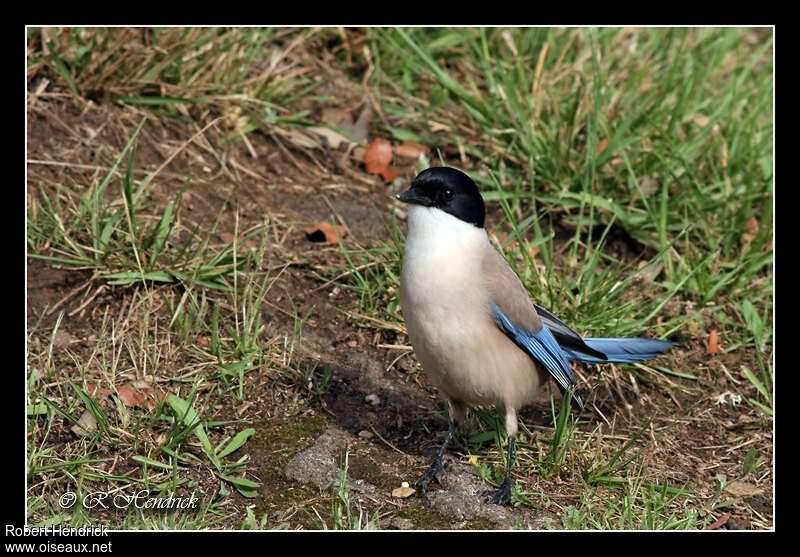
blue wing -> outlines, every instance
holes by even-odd
[[[592,349],[605,354],[605,358],[598,358],[592,355],[565,347],[563,349],[569,359],[589,363],[634,363],[652,359],[658,357],[676,344],[671,342],[645,338],[585,338],[585,343]]]
[[[577,380],[571,368],[569,361],[548,327],[543,326],[537,331],[526,331],[515,324],[498,306],[493,304],[494,317],[503,332],[531,357],[545,367],[564,391],[571,391],[576,384]],[[573,393],[572,400],[582,409],[583,403],[579,396]]]
[[[635,363],[655,358],[662,354],[676,344],[671,342],[645,338],[583,338],[552,313],[540,306],[533,304],[545,327],[550,329],[566,357],[570,360],[592,364],[609,363]]]

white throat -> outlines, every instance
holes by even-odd
[[[474,268],[479,262],[488,241],[485,229],[477,227],[439,209],[415,205],[411,205],[408,214],[408,230],[405,253],[405,265],[413,267],[425,267],[425,271],[435,272],[439,265],[438,272],[447,274],[458,269]]]

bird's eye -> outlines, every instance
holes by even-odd
[[[445,199],[448,200],[452,200],[454,196],[454,192],[450,189],[445,189],[443,194]]]

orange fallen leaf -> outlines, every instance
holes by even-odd
[[[715,530],[720,528],[727,523],[731,516],[731,512],[728,512],[723,514],[720,518],[710,525],[705,528],[708,530]]]
[[[144,381],[136,381],[125,384],[116,386],[116,392],[122,402],[126,406],[134,408],[139,407],[152,410],[156,407],[157,401],[162,400],[166,397],[166,393],[158,390],[148,383]]]
[[[412,142],[404,142],[395,148],[395,154],[400,157],[415,159],[419,158],[419,156],[424,154],[428,151],[427,147],[421,144]]]
[[[713,329],[709,333],[708,337],[707,346],[707,355],[713,355],[719,353],[719,334],[717,330]]]
[[[397,170],[390,166],[383,169],[380,173],[384,180],[388,182],[392,182],[401,174]]]
[[[758,220],[754,216],[746,222],[745,226],[746,230],[741,236],[741,242],[745,245],[749,245],[756,237],[758,233],[759,229],[759,224]]]
[[[90,396],[96,399],[104,399],[108,397],[112,394],[112,390],[102,387],[100,383],[95,383],[87,386],[87,390]]]
[[[348,231],[342,226],[333,224],[326,222],[320,222],[305,229],[304,232],[309,240],[315,242],[325,242],[326,244],[333,245],[338,243],[340,239],[345,237]]]
[[[118,396],[125,406],[130,407],[145,407],[147,402],[147,396],[142,390],[135,388],[132,384],[118,385],[116,389]]]
[[[598,156],[602,154],[607,148],[609,144],[609,139],[607,138],[603,138],[598,144],[596,148],[596,153]]]
[[[541,251],[539,246],[532,246],[534,247],[530,248],[529,253],[530,257],[533,258],[537,256],[540,252]]]
[[[380,174],[386,169],[393,159],[393,155],[391,143],[387,140],[382,138],[377,138],[370,143],[364,155],[364,161],[366,164],[366,169],[368,173],[376,174]]]

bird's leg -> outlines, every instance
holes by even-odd
[[[510,503],[511,499],[511,494],[513,486],[513,480],[511,473],[515,456],[515,437],[509,437],[508,442],[506,458],[506,472],[505,479],[497,489],[490,493],[490,499],[492,503],[500,505],[506,505]]]
[[[420,478],[415,482],[414,487],[421,495],[425,495],[428,486],[433,479],[438,477],[444,468],[444,453],[454,436],[455,430],[455,423],[451,412],[449,418],[449,428],[445,440],[437,452],[430,465]]]
[[[489,499],[492,503],[500,505],[506,505],[510,503],[513,484],[512,472],[515,456],[515,443],[518,426],[515,408],[506,408],[506,429],[508,440],[506,459],[506,472],[505,479],[498,488],[489,494]]]

